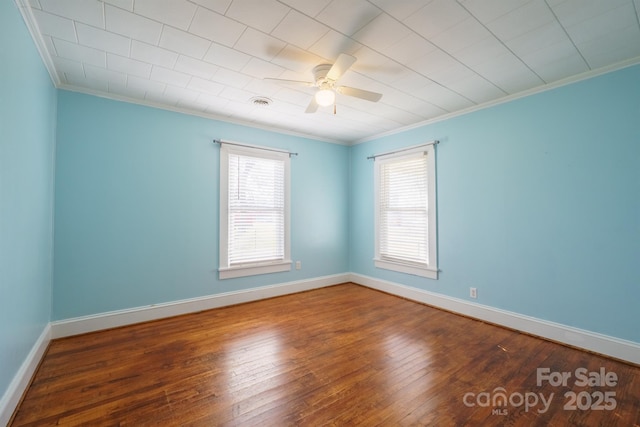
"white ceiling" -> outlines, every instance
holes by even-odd
[[[23,13],[57,87],[198,114],[254,126],[265,127],[343,143],[350,143],[397,130],[569,78],[619,64],[640,62],[640,0],[189,0],[15,0],[23,7]],[[263,77],[312,81],[312,67],[322,63],[332,63],[343,51],[359,59],[338,83],[383,93],[382,101],[375,103],[338,95],[336,116],[330,107],[321,107],[316,114],[304,114],[314,88],[283,86],[263,81]],[[251,97],[266,96],[274,102],[266,108],[252,104]]]

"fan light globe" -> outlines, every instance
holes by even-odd
[[[324,89],[316,92],[315,97],[315,99],[318,105],[323,106],[327,106],[332,105],[335,101],[335,94],[333,90],[328,89]]]

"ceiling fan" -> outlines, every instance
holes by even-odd
[[[314,87],[318,88],[304,113],[315,113],[319,106],[325,106],[334,105],[334,115],[336,112],[335,105],[336,93],[358,98],[373,102],[377,102],[382,98],[382,94],[352,87],[336,85],[338,81],[342,76],[353,64],[357,58],[347,54],[340,54],[334,64],[321,64],[313,68],[314,82],[268,78],[263,80],[271,81],[282,84],[286,84],[301,85],[309,87]]]

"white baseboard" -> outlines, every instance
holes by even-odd
[[[0,425],[8,425],[11,418],[31,380],[34,373],[37,369],[51,339],[51,329],[50,324],[47,324],[11,382],[0,400]]]
[[[640,364],[640,344],[633,342],[532,317],[426,291],[392,282],[352,273],[351,282],[456,313],[537,336],[554,341],[636,364]]]
[[[0,400],[0,425],[7,425],[41,360],[51,339],[64,337],[195,312],[300,292],[347,282],[351,282],[439,308],[513,329],[572,346],[640,365],[640,344],[588,331],[438,294],[399,284],[353,273],[340,274],[214,295],[92,315],[52,322],[46,326],[8,388]]]
[[[300,292],[347,282],[350,280],[350,275],[346,273],[298,281],[231,292],[140,307],[103,313],[51,322],[51,335],[52,339],[81,334],[143,322],[237,304]]]

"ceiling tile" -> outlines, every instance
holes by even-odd
[[[191,0],[191,1],[204,7],[220,14],[224,15],[228,9],[229,5],[231,4],[232,0]]]
[[[220,96],[227,99],[243,103],[249,103],[251,98],[255,95],[250,92],[244,90],[228,86],[223,89],[219,95]]]
[[[149,78],[152,66],[148,63],[108,53],[107,56],[107,68],[116,71],[123,73],[145,78]]]
[[[181,108],[191,111],[201,112],[205,112],[207,109],[208,105],[198,102],[199,101],[180,100],[177,104],[178,107]]]
[[[244,25],[226,17],[203,8],[199,7],[189,28],[189,31],[197,35],[220,44],[230,47],[234,45],[247,27]]]
[[[577,45],[577,47],[592,69],[603,67],[608,64],[619,62],[627,58],[635,58],[640,56],[640,29],[636,26],[629,26],[612,32],[595,39]]]
[[[382,103],[376,109],[376,114],[385,119],[390,120],[405,126],[421,121],[423,118],[409,111]],[[367,101],[362,101],[358,100],[362,103],[366,103]]]
[[[126,37],[113,33],[92,27],[81,23],[77,23],[76,28],[79,44],[124,56],[128,56],[130,51],[130,39]]]
[[[459,61],[470,67],[487,61],[496,56],[502,55],[509,51],[502,42],[490,36],[489,38],[481,39],[472,45],[455,53],[455,58]]]
[[[272,60],[285,46],[287,44],[271,36],[251,28],[247,28],[235,45],[234,48],[240,51],[259,58],[269,61]]]
[[[425,0],[404,0],[400,1],[396,0],[371,0],[371,2],[396,19],[402,21],[425,6]]]
[[[276,84],[270,82],[264,81],[260,78],[252,78],[250,82],[244,87],[244,89],[265,97],[274,98],[276,95],[284,86]]]
[[[406,18],[403,22],[411,28],[417,33],[429,39],[467,19],[470,15],[464,8],[457,3],[449,0],[435,0],[413,14]]]
[[[488,58],[485,62],[474,65],[473,70],[505,92],[511,94],[523,91],[540,85],[544,83],[530,68],[517,57],[508,51],[501,55]]]
[[[478,104],[484,103],[503,96],[507,94],[506,93],[482,77],[476,74],[470,74],[447,85],[452,90],[460,94]]]
[[[319,13],[316,17],[319,21],[341,33],[350,36],[362,28],[382,12],[379,9],[365,0],[351,0],[347,1],[341,0],[333,0],[328,6]]]
[[[188,88],[195,91],[203,91],[213,95],[217,95],[224,89],[224,85],[219,83],[206,80],[197,77],[193,77],[188,85]]]
[[[123,86],[126,84],[127,78],[126,74],[111,70],[106,69],[101,67],[97,67],[92,65],[85,65],[84,68],[87,79],[90,79],[102,81],[109,83],[115,83],[119,84]]]
[[[191,90],[189,89],[176,87],[169,84],[165,89],[163,95],[167,98],[172,100],[174,104],[182,100],[185,101],[194,101],[201,95],[200,92]]]
[[[252,57],[251,56],[224,46],[214,43],[212,43],[203,59],[204,61],[238,71],[242,69],[249,61]]]
[[[210,79],[215,73],[219,68],[218,66],[199,60],[186,56],[180,55],[175,65],[174,69],[181,72],[197,76],[204,79]]]
[[[407,37],[411,32],[405,25],[385,13],[379,15],[353,35],[353,38],[364,45],[376,50],[381,51],[395,44],[399,41]]]
[[[521,55],[521,59],[531,68],[536,71],[541,67],[571,58],[576,58],[568,61],[572,63],[577,59],[580,59],[581,67],[573,70],[577,73],[587,71],[588,67],[585,61],[581,57],[578,51],[568,38],[555,43],[541,46],[540,48]],[[548,82],[550,80],[544,79]]]
[[[190,81],[191,77],[190,75],[173,70],[158,66],[153,66],[150,77],[150,79],[156,81],[179,87],[186,87]]]
[[[133,12],[133,6],[134,0],[102,0],[105,4],[110,4],[119,8],[124,9],[130,12]]]
[[[328,5],[332,0],[281,0],[282,3],[286,4],[292,8],[297,10],[302,13],[306,14],[307,16],[314,17]]]
[[[481,22],[486,24],[514,10],[523,6],[531,0],[463,0],[459,0],[459,3],[477,19]]]
[[[342,53],[353,54],[362,47],[362,45],[347,37],[333,30],[330,30],[319,40],[308,49],[315,54],[332,62]]]
[[[159,46],[171,51],[193,57],[201,60],[207,52],[211,42],[203,38],[194,35],[165,25],[160,39]]]
[[[46,35],[71,42],[77,42],[76,34],[74,24],[72,20],[38,10],[34,10],[33,12],[41,32]]]
[[[461,81],[466,81],[470,79],[474,79],[477,75],[476,73],[463,64],[456,62],[452,62],[450,67],[444,67],[439,69],[435,69],[427,76],[434,81],[444,85],[457,92],[456,88],[454,86]]]
[[[311,71],[315,66],[324,62],[322,58],[307,52],[294,46],[288,45],[278,53],[278,55],[270,62],[297,73],[308,73],[311,77]]]
[[[549,24],[555,21],[555,16],[544,0],[533,0],[523,6],[512,11],[486,24],[488,28],[499,38],[504,41],[508,41],[514,38]]]
[[[603,14],[612,9],[628,4],[630,0],[567,0],[553,5],[552,8],[555,15],[563,26],[568,27],[578,24],[586,20]]]
[[[58,71],[70,75],[74,75],[78,77],[85,77],[83,63],[55,56],[52,60]]]
[[[59,56],[67,59],[102,67],[106,67],[106,53],[99,50],[58,39],[53,39],[56,51]]]
[[[574,25],[567,26],[566,30],[573,42],[577,45],[606,36],[610,33],[614,33],[628,27],[636,27],[638,23],[635,9],[633,4],[629,3],[622,6],[611,9],[599,15],[588,18]],[[628,42],[636,44],[632,37]]]
[[[453,54],[471,46],[476,45],[479,41],[491,38],[495,39],[489,30],[472,17],[469,17],[445,30],[437,35],[431,38],[430,42],[436,46],[449,53]]]
[[[569,56],[565,56],[553,61],[549,60],[537,63],[531,61],[527,61],[530,67],[546,82],[553,82],[588,71],[588,67],[583,57],[576,53]]]
[[[119,95],[125,98],[130,99],[144,99],[146,94],[145,90],[130,87],[125,84],[118,83],[114,82],[108,82],[108,92],[111,94]]]
[[[370,77],[354,71],[350,71],[345,73],[339,81],[340,85],[353,87],[367,90],[384,94],[389,87],[388,85],[381,82],[377,81]],[[369,103],[369,106],[375,105],[373,103]],[[383,98],[384,101],[384,95]]]
[[[328,27],[292,9],[271,33],[271,35],[303,49],[307,49],[329,31]]]
[[[447,71],[461,65],[457,60],[447,53],[439,49],[436,49],[426,54],[411,60],[406,65],[411,69],[431,79],[435,79],[440,76],[449,72]]]
[[[301,91],[283,87],[276,92],[273,96],[275,98],[282,101],[294,104],[300,107],[306,107],[310,101],[311,98],[309,94]]]
[[[241,69],[242,73],[255,77],[260,78],[279,78],[285,69],[280,66],[267,61],[262,60],[258,58],[251,58],[249,62]]]
[[[57,0],[41,0],[40,3],[44,11],[93,26],[100,28],[104,28],[104,24],[103,3],[96,0],[67,0],[63,1]]]
[[[434,45],[418,34],[410,33],[409,35],[386,48],[381,49],[381,52],[398,62],[402,64],[406,64],[410,61],[423,56],[437,49]]]
[[[356,72],[366,75],[369,77],[387,84],[390,84],[403,77],[408,70],[396,62],[377,52],[367,47],[363,47],[355,53],[357,60],[353,65],[351,69]]]
[[[105,5],[106,30],[133,38],[151,44],[158,44],[162,29],[162,24],[144,17],[126,11],[109,5]]]
[[[135,90],[142,90],[146,92],[146,93],[153,92],[161,94],[165,91],[166,84],[145,79],[135,76],[129,76],[127,80],[127,86],[132,88]]]
[[[134,12],[147,17],[183,30],[187,30],[194,16],[197,6],[192,3],[185,0],[135,0],[134,7]]]
[[[414,72],[409,72],[402,78],[396,81],[393,86],[397,89],[404,92],[410,93],[417,88],[421,88],[433,82],[426,77],[418,73]]]
[[[108,82],[100,80],[94,79],[90,79],[83,77],[75,75],[67,75],[67,83],[73,86],[85,88],[91,91],[96,91],[109,92],[109,87]]]
[[[150,45],[139,41],[133,40],[131,44],[131,58],[141,61],[157,65],[163,66],[167,68],[173,68],[178,58],[178,54],[159,47]]]
[[[431,82],[426,86],[414,89],[414,95],[443,109],[448,112],[452,112],[464,109],[475,105],[472,101],[457,93],[435,82]]]
[[[270,33],[283,19],[290,9],[282,4],[274,0],[234,0],[227,11],[226,16],[236,20],[252,27],[266,33]]]
[[[229,101],[218,96],[214,96],[206,94],[199,94],[196,100],[198,102],[205,105],[207,110],[214,112],[218,112],[224,108],[228,103]]]
[[[505,43],[517,55],[522,56],[539,50],[545,47],[564,42],[572,44],[565,30],[555,21],[529,32],[514,38]],[[577,53],[577,50],[573,50]]]
[[[392,90],[384,94],[384,103],[397,106],[401,106],[402,109],[413,113],[424,118],[446,113],[443,109],[432,104],[411,94],[403,93],[397,90]]]
[[[223,68],[219,68],[211,79],[213,81],[227,85],[235,88],[242,89],[253,79],[249,76],[245,74],[236,71],[230,70]]]

